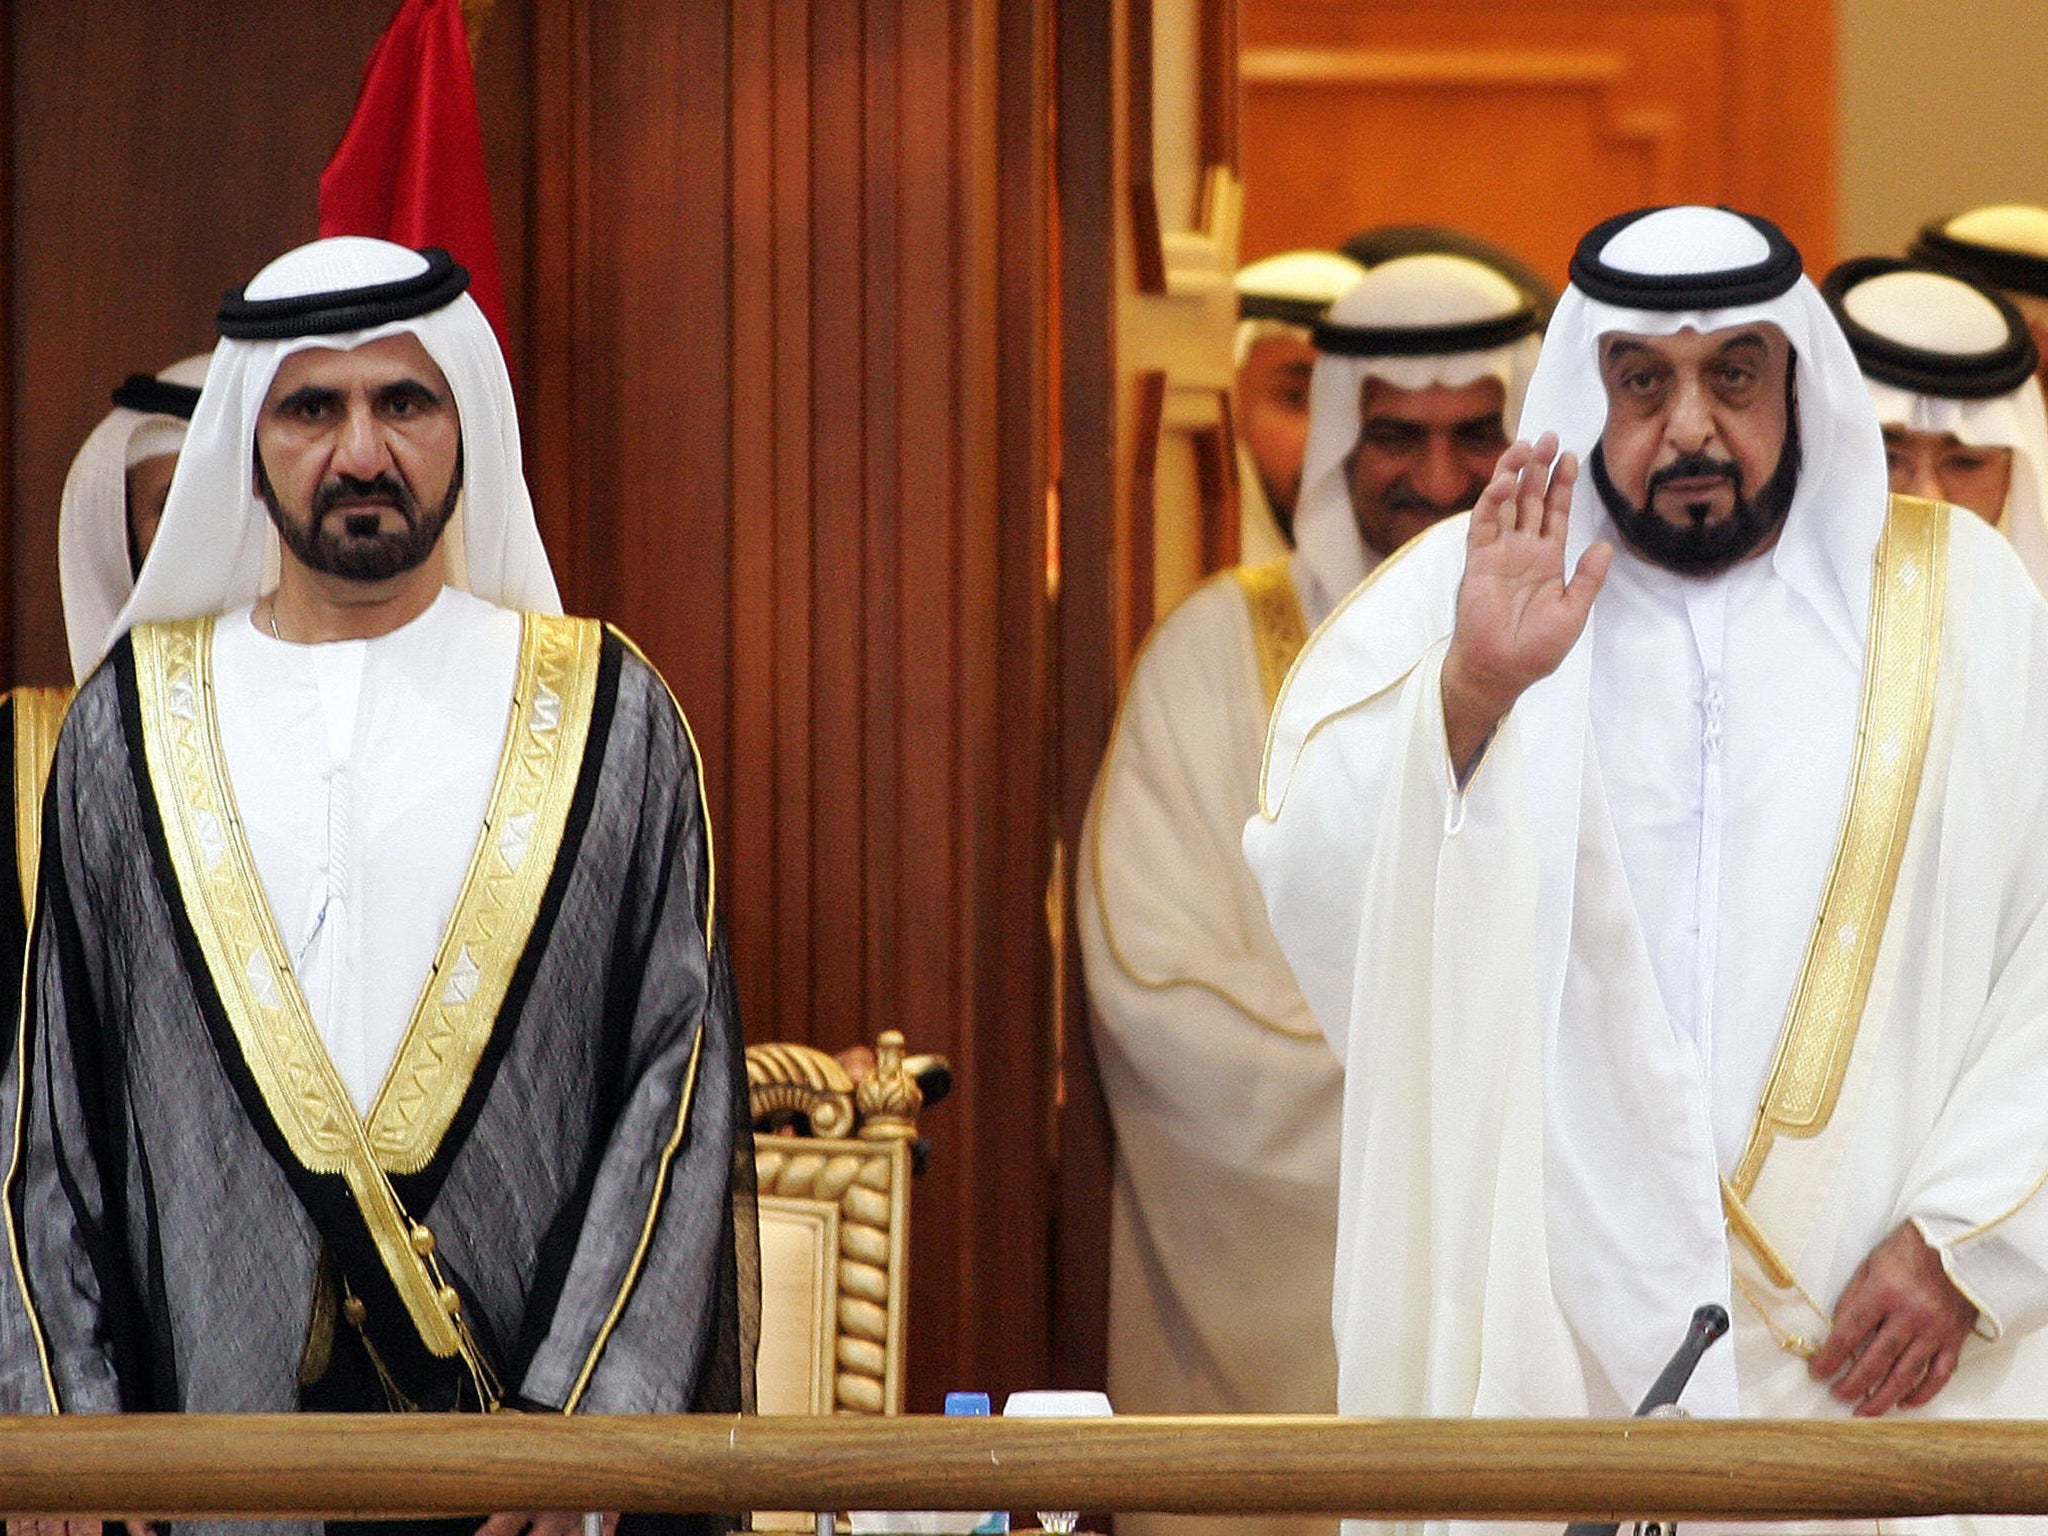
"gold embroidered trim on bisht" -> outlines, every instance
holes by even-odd
[[[533,929],[556,863],[585,753],[598,680],[602,627],[589,620],[526,613],[508,731],[483,826],[431,972],[368,1118],[368,1137],[381,1168],[396,1174],[414,1174],[430,1163],[471,1082]]]
[[[1233,574],[1249,609],[1253,641],[1266,709],[1270,713],[1290,668],[1309,639],[1305,614],[1291,575],[1291,556],[1256,565],[1238,567]]]
[[[60,728],[74,691],[67,687],[20,687],[9,695],[14,712],[14,821],[17,867],[24,916],[32,923],[42,827],[42,807]]]
[[[1819,1134],[1832,1115],[1853,1052],[1914,810],[1934,714],[1945,604],[1949,507],[1917,498],[1894,495],[1876,555],[1861,712],[1841,832],[1800,977],[1791,1001],[1752,1134],[1729,1182],[1740,1199],[1750,1197],[1777,1136],[1805,1138]]]
[[[265,897],[235,802],[221,739],[212,678],[213,618],[139,627],[133,634],[137,689],[149,776],[183,903],[247,1068],[293,1157],[314,1174],[342,1177],[422,1343],[440,1357],[473,1356],[456,1297],[439,1270],[430,1234],[410,1222],[315,1025]],[[536,684],[551,649],[568,643],[594,674],[598,628],[585,623],[588,637],[559,634],[579,621],[526,618],[505,757],[518,757],[540,736],[569,734],[569,703],[584,700],[577,741],[587,732],[591,684],[573,687],[567,696]],[[460,901],[442,953],[460,955],[466,947],[480,974],[517,930],[520,948],[530,927]],[[494,849],[526,774],[502,761],[479,852]],[[408,1049],[423,1032],[419,1015],[443,1002],[450,979],[432,974],[407,1033]],[[438,1069],[459,1080],[452,1092],[458,1101],[482,1046],[466,1056],[451,1048]],[[534,840],[523,859],[551,865],[553,853]],[[464,918],[492,926],[465,935]],[[466,1032],[475,1010],[459,1014]],[[478,884],[473,868],[463,897]]]

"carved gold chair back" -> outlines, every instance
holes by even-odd
[[[925,1097],[916,1072],[945,1067],[940,1058],[905,1059],[901,1034],[887,1030],[878,1039],[871,1068],[863,1059],[852,1073],[839,1059],[807,1045],[780,1043],[749,1046],[746,1055],[755,1137],[762,1258],[762,1311],[757,1396],[761,1414],[898,1413],[903,1404],[908,1208],[913,1146]]]

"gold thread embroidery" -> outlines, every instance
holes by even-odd
[[[579,1404],[634,1289],[651,1243],[674,1155],[682,1143],[693,1101],[698,1062],[704,1038],[701,1025],[694,1041],[673,1129],[660,1158],[640,1237],[633,1258],[561,1411],[571,1414]],[[683,732],[696,773],[701,826],[706,848],[707,885],[703,926],[709,983],[711,958],[715,949],[716,857],[702,755],[689,720],[658,670],[639,647],[616,626],[605,627],[663,686]]]
[[[1254,647],[1257,658],[1266,709],[1269,715],[1288,672],[1309,637],[1306,619],[1291,573],[1291,557],[1284,557],[1256,566],[1240,566],[1232,573],[1249,609]]]
[[[32,926],[38,860],[41,842],[43,798],[54,757],[59,730],[74,690],[61,687],[20,687],[10,694],[14,720],[14,823],[18,874],[24,915]]]
[[[461,1351],[460,1333],[422,1256],[413,1252],[410,1223],[369,1147],[364,1126],[317,1031],[269,909],[239,819],[222,750],[211,675],[213,618],[137,627],[133,643],[145,755],[182,901],[248,1070],[295,1159],[313,1173],[343,1178],[384,1265],[425,1346],[444,1359]]]
[[[382,1169],[397,1174],[416,1173],[431,1161],[468,1088],[524,952],[555,866],[585,751],[596,690],[602,629],[591,621],[527,613],[507,735],[482,828],[442,942],[405,1034],[368,1117],[368,1139]]]
[[[1819,1345],[1805,1335],[1793,1332],[1779,1323],[1766,1301],[1758,1296],[1754,1288],[1739,1274],[1732,1277],[1735,1287],[1756,1313],[1779,1348],[1802,1359],[1809,1359],[1819,1350]]]
[[[1724,1178],[1721,1185],[1724,1214],[1730,1230],[1756,1262],[1766,1281],[1776,1289],[1793,1293],[1830,1333],[1833,1327],[1832,1316],[1800,1282],[1790,1266],[1761,1230],[1743,1201]],[[1818,1345],[1804,1335],[1791,1331],[1780,1324],[1770,1306],[1737,1271],[1731,1277],[1736,1288],[1757,1313],[1779,1347],[1806,1359],[1816,1352]]]
[[[1756,1224],[1746,1205],[1724,1178],[1722,1184],[1722,1203],[1726,1220],[1733,1234],[1750,1250],[1769,1281],[1780,1289],[1790,1289],[1797,1285],[1796,1276]]]
[[[436,1356],[462,1356],[482,1382],[484,1371],[425,1232],[404,1211],[315,1026],[265,899],[235,805],[221,742],[211,674],[213,619],[138,628],[135,653],[145,752],[184,903],[247,1065],[293,1156],[314,1173],[342,1176],[421,1340]],[[594,674],[597,626],[547,618],[523,624],[519,677],[533,687],[517,691],[505,756],[519,758],[546,737],[545,757],[587,730],[591,681],[562,693],[535,680],[550,675],[544,660],[566,643]],[[400,1055],[411,1063],[394,1081],[420,1083],[420,1054],[430,1055],[458,1102],[483,1045],[472,1038],[465,1053],[420,1017],[448,999],[449,980],[430,974]],[[411,1139],[398,1145],[412,1152],[429,1131],[436,1142],[452,1111],[446,1083],[428,1085],[415,1101],[400,1097]],[[531,781],[525,765],[507,773],[503,760],[480,851],[505,855],[506,801]],[[472,936],[468,951],[479,975],[517,931],[521,948],[533,917]],[[456,910],[474,922],[492,897],[507,898],[504,880],[470,878]],[[551,849],[530,843],[519,863],[552,864]],[[567,706],[581,698],[582,726],[569,731]],[[465,935],[452,924],[443,953],[455,953]],[[473,984],[461,1002],[474,1003],[482,983]]]
[[[1775,1137],[1809,1138],[1820,1133],[1833,1113],[1854,1048],[1915,806],[1934,711],[1944,610],[1949,507],[1917,498],[1894,495],[1876,556],[1862,705],[1842,829],[1800,977],[1796,985],[1749,1142],[1729,1182],[1743,1199],[1752,1194]]]

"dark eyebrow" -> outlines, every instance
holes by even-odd
[[[379,398],[388,399],[400,396],[413,396],[437,405],[442,403],[441,396],[422,381],[408,377],[379,386],[376,392]]]
[[[318,404],[329,404],[340,398],[339,392],[333,389],[309,384],[301,387],[275,403],[273,410],[283,412]]]
[[[1617,337],[1609,340],[1605,345],[1603,364],[1612,362],[1621,357],[1636,353],[1650,354],[1651,350],[1644,342],[1626,337]]]
[[[1738,349],[1768,351],[1768,343],[1762,333],[1752,330],[1742,332],[1721,345],[1718,350],[1722,355]]]

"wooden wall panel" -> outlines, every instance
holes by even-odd
[[[985,0],[736,0],[724,7],[643,7],[621,0],[536,0],[535,113],[571,131],[536,142],[536,248],[570,252],[536,289],[537,396],[567,408],[533,420],[548,525],[575,545],[585,599],[637,637],[675,685],[705,746],[722,888],[749,1036],[844,1048],[890,1027],[954,1060],[959,1088],[928,1122],[935,1155],[915,1203],[910,1406],[933,1411],[946,1387],[1036,1385],[1046,1376],[1050,941],[1042,914],[1051,861],[1044,603],[1046,459],[1044,28],[1032,6]]]
[[[1447,222],[1503,242],[1560,282],[1575,239],[1600,218],[1631,206],[1685,200],[1738,205],[1780,220],[1817,272],[1832,260],[1835,226],[1833,9],[1823,0],[1529,0],[1244,0],[1244,259],[1305,246],[1331,246],[1378,222]]]
[[[129,371],[153,368],[212,345],[212,318],[221,293],[317,230],[317,177],[347,124],[369,50],[396,7],[362,0],[295,0],[289,27],[268,10],[210,0],[159,0],[148,6],[84,6],[53,0],[17,0],[7,8],[10,160],[9,364],[15,393],[8,417],[12,458],[4,489],[12,578],[6,593],[7,676],[17,682],[69,681],[56,579],[56,518],[62,482],[77,445],[108,408],[108,391]],[[480,50],[480,86],[512,323],[520,323],[528,114],[523,100],[526,0],[501,0]]]

